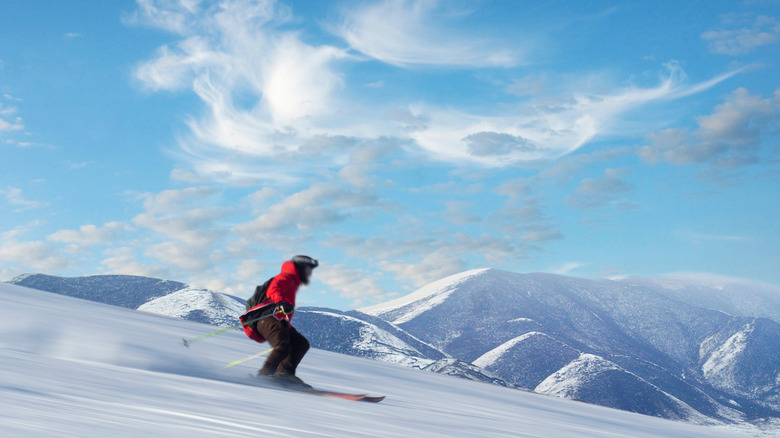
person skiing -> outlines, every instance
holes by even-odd
[[[259,342],[268,341],[273,348],[262,367],[258,372],[259,377],[274,377],[283,383],[304,386],[308,386],[300,378],[295,375],[297,367],[310,347],[309,341],[290,324],[294,313],[296,294],[300,284],[308,285],[313,271],[319,264],[317,260],[308,256],[298,255],[282,264],[281,272],[261,286],[258,286],[254,296],[247,302],[248,311],[240,318],[243,323],[259,318],[258,322],[245,325],[244,330],[249,337]]]

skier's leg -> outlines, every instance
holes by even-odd
[[[297,367],[310,347],[310,342],[293,327],[289,327],[289,331],[291,346],[288,356],[279,364],[278,373],[280,375],[295,375]]]
[[[282,362],[286,358],[290,356],[292,345],[289,324],[285,321],[280,321],[273,318],[267,318],[258,322],[256,328],[257,332],[267,340],[273,348],[273,351],[269,354],[263,367],[259,370],[258,374],[263,375],[274,375]]]

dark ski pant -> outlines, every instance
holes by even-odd
[[[295,375],[296,368],[310,347],[309,341],[285,320],[279,320],[273,318],[266,318],[257,322],[256,331],[269,342],[273,348],[259,374],[264,375]]]

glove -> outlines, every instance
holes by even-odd
[[[295,307],[291,304],[287,302],[282,301],[277,303],[277,311],[284,314],[289,314],[293,312]]]

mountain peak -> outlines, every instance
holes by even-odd
[[[404,322],[441,303],[464,282],[484,275],[497,270],[490,268],[483,268],[463,272],[449,276],[429,284],[408,295],[383,303],[358,309],[361,312],[371,315],[377,315],[386,313],[413,303],[420,302],[424,303],[402,317],[394,321],[396,324]]]

